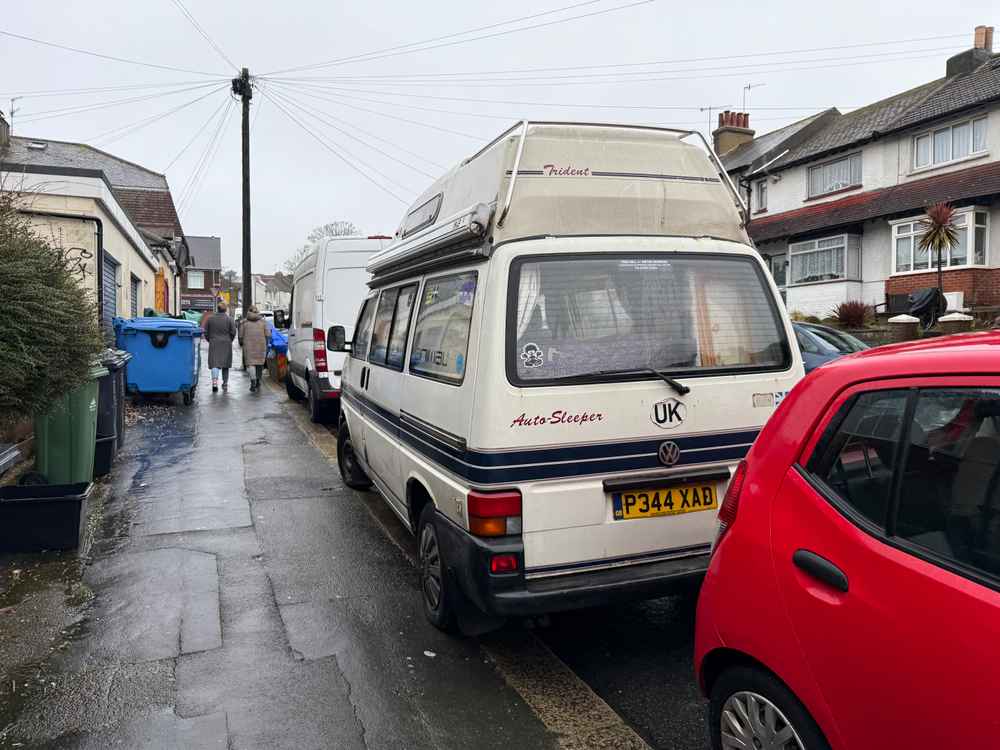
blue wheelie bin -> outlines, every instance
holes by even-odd
[[[126,367],[126,388],[129,393],[152,394],[181,393],[185,404],[190,404],[195,395],[201,363],[199,341],[203,331],[195,322],[165,318],[137,318],[121,322],[117,329],[118,346],[133,355]]]

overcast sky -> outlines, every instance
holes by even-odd
[[[975,24],[1000,25],[1000,8],[994,0],[969,0],[955,4],[915,0],[897,6],[852,0],[835,3],[775,2],[673,3],[668,0],[538,0],[501,3],[296,0],[280,3],[251,0],[184,0],[186,7],[223,52],[219,55],[172,0],[36,0],[30,3],[5,3],[0,30],[96,52],[215,75],[210,76],[124,64],[0,36],[0,107],[7,114],[12,94],[73,89],[73,94],[25,96],[15,103],[14,134],[90,143],[167,175],[187,234],[221,235],[225,266],[240,267],[240,184],[239,107],[229,100],[227,81],[235,72],[223,56],[265,78],[252,103],[252,196],[254,271],[269,272],[278,267],[314,226],[338,219],[352,220],[367,233],[392,233],[409,201],[443,171],[522,117],[708,127],[707,106],[740,108],[745,84],[761,84],[750,93],[751,126],[761,134],[824,108],[863,105],[943,75],[946,56],[971,46]],[[425,51],[395,50],[380,57],[279,74],[273,72],[331,61],[445,36]],[[457,44],[452,42],[538,24],[544,27]],[[85,111],[49,112],[142,97],[150,98]],[[82,88],[136,87],[81,94]],[[518,17],[536,16],[511,25],[497,25]],[[290,117],[320,136],[323,146]],[[463,37],[458,32],[491,26]],[[216,152],[207,149],[218,131]]]

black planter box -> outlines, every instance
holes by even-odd
[[[93,487],[90,483],[63,485],[44,485],[0,487],[0,552],[32,552],[44,550],[64,550],[77,548],[80,540],[80,530],[85,504]]]

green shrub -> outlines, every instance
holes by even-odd
[[[46,412],[61,397],[86,379],[91,363],[103,348],[96,299],[80,286],[77,266],[62,250],[34,233],[26,217],[17,211],[19,195],[0,189],[0,303],[3,313],[0,329],[0,425],[8,424],[16,419]]]

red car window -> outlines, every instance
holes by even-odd
[[[939,556],[1000,580],[1000,388],[923,389],[917,398],[911,431],[905,445],[897,514],[888,532]]]
[[[809,466],[809,471],[848,507],[879,527],[884,528],[891,495],[908,393],[901,390],[863,392],[842,406],[817,449]]]

